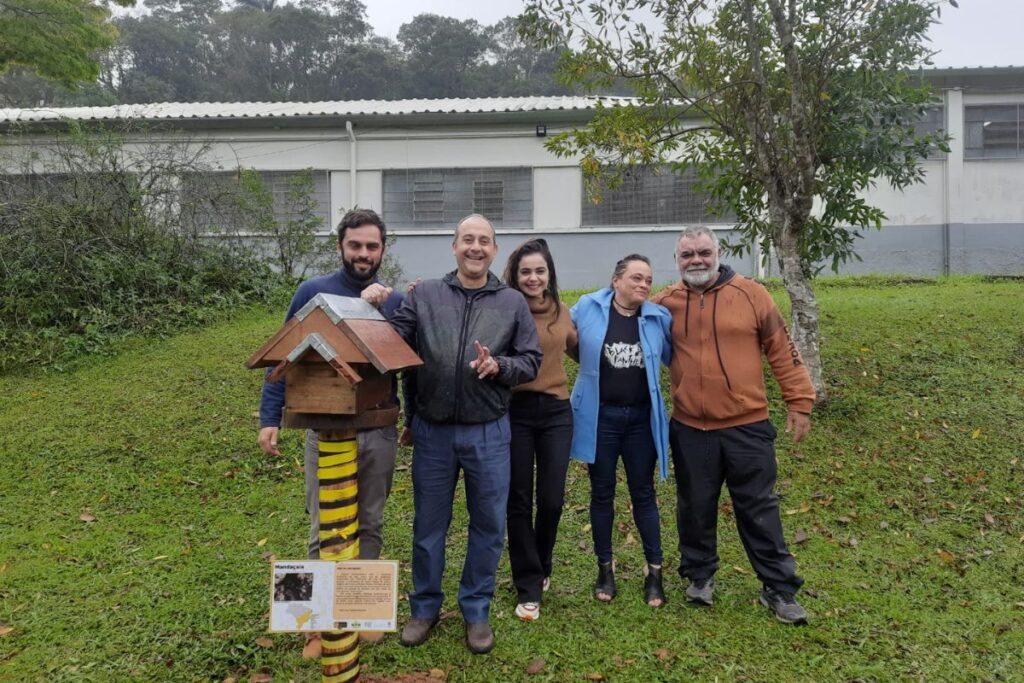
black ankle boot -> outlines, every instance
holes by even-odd
[[[656,568],[648,564],[646,568],[646,574],[644,584],[644,601],[649,604],[653,600],[660,600],[661,604],[658,607],[664,606],[667,601],[664,593],[662,572],[661,566]]]
[[[603,563],[599,562],[598,566],[599,570],[597,579],[594,586],[594,595],[598,600],[598,594],[605,594],[609,596],[609,601],[616,596],[616,589],[613,562]]]

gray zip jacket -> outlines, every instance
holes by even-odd
[[[413,414],[432,422],[451,424],[474,424],[496,420],[507,413],[511,397],[511,387],[535,379],[542,357],[537,330],[525,298],[517,291],[506,286],[490,272],[486,284],[478,289],[465,289],[453,271],[442,278],[421,282],[405,299],[389,320],[392,326],[421,357],[425,364],[415,371],[405,373],[405,401],[406,423],[411,424]],[[488,347],[500,366],[498,376],[482,380],[468,364],[477,357],[474,345],[475,340]]]

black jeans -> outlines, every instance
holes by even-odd
[[[777,473],[774,445],[776,431],[768,420],[746,425],[702,432],[672,419],[670,423],[670,439],[677,494],[677,522],[679,533],[680,575],[691,580],[702,580],[711,577],[718,570],[717,539],[717,517],[719,496],[723,482],[727,485],[732,499],[738,532],[749,560],[761,582],[782,592],[796,593],[803,581],[796,573],[795,559],[789,552],[784,539],[778,501],[774,491]]]
[[[654,475],[658,460],[657,448],[652,434],[650,406],[618,406],[601,404],[599,411],[595,460],[589,467],[591,490],[590,516],[595,553],[600,563],[611,562],[613,558],[612,539],[618,459],[621,455],[633,511],[633,518],[642,540],[645,558],[649,564],[661,565],[663,558],[660,530],[660,520],[654,481]]]
[[[552,573],[552,554],[564,502],[564,493],[571,446],[573,422],[570,402],[547,394],[532,392],[518,392],[513,395],[509,413],[511,428],[511,479],[507,510],[507,527],[510,562],[519,602],[541,602],[543,579]],[[534,486],[536,489],[536,522],[533,518]]]

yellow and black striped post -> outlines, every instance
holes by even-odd
[[[357,438],[355,430],[319,431],[318,481],[319,485],[319,527],[320,559],[333,561],[352,560],[359,558],[357,483]],[[359,634],[355,631],[332,631],[321,633],[322,650],[321,663],[323,683],[348,683],[359,679]]]

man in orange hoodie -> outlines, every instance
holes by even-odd
[[[652,299],[672,312],[673,357],[670,370],[673,404],[670,437],[677,492],[677,521],[680,540],[680,575],[690,581],[685,594],[693,604],[712,605],[715,574],[719,565],[716,536],[718,500],[724,482],[732,498],[738,531],[749,559],[763,585],[760,601],[783,623],[806,623],[807,613],[794,598],[803,581],[796,573],[795,560],[785,544],[775,485],[777,475],[774,442],[777,433],[769,420],[762,356],[768,360],[788,408],[786,429],[798,443],[808,432],[815,393],[800,354],[792,342],[779,309],[763,286],[719,263],[719,246],[713,232],[704,226],[685,229],[677,241],[676,257],[682,281],[665,289]]]

